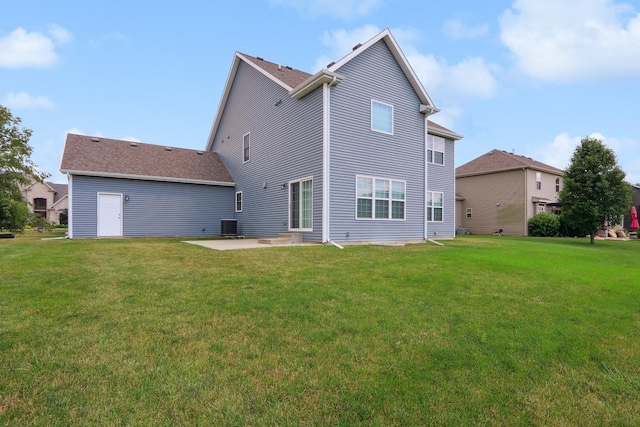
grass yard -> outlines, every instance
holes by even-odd
[[[167,239],[79,240],[40,241],[39,236],[0,240],[0,425],[99,425],[497,425],[640,425],[640,241],[589,243],[587,239],[548,239],[466,236],[445,242],[443,247],[427,244],[400,247],[348,246],[343,250],[330,246],[259,249],[220,252]]]

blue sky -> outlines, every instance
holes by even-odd
[[[354,45],[365,41],[385,28],[390,29],[436,106],[443,110],[431,119],[465,136],[456,146],[456,167],[495,148],[515,152],[564,169],[578,143],[584,136],[597,136],[615,151],[630,183],[640,183],[640,5],[637,0],[625,3],[607,0],[510,0],[445,2],[405,0],[265,0],[218,2],[188,0],[156,3],[114,0],[108,2],[52,1],[36,0],[4,3],[0,23],[0,102],[23,120],[22,126],[32,129],[33,160],[56,182],[67,182],[58,170],[66,132],[198,149],[204,149],[235,50],[313,73],[348,53]]]

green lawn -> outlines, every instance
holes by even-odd
[[[331,246],[274,248],[219,252],[169,239],[77,240],[40,241],[40,235],[0,240],[0,425],[418,425],[640,425],[640,241],[599,241],[591,246],[587,239],[549,239],[463,236],[440,246],[424,244],[401,247],[347,246],[343,251]]]

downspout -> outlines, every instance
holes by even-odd
[[[524,201],[524,220],[523,235],[526,236],[528,235],[528,207],[526,206],[531,206],[532,202],[529,197],[528,188],[528,171],[526,167],[523,167],[523,171],[525,176],[524,183],[524,192],[525,196]]]
[[[424,112],[425,129],[424,144],[424,171],[425,175],[424,184],[424,237],[426,241],[433,243],[440,246],[444,245],[430,238],[428,234],[428,218],[427,214],[428,208],[427,204],[428,192],[428,165],[429,163],[427,157],[428,150],[427,146],[428,142],[428,116],[435,113],[437,111],[432,108],[428,107]],[[433,206],[432,211],[433,213]]]
[[[330,89],[338,83],[337,77],[333,76],[331,83],[323,83],[323,192],[322,235],[322,241],[333,245],[340,249],[344,249],[342,246],[332,241],[330,231],[330,93]]]

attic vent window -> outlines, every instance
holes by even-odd
[[[352,50],[354,51],[361,47],[362,45],[363,44],[359,43],[353,47]]]
[[[90,139],[94,142],[98,142],[101,140],[98,138],[94,137]]]

